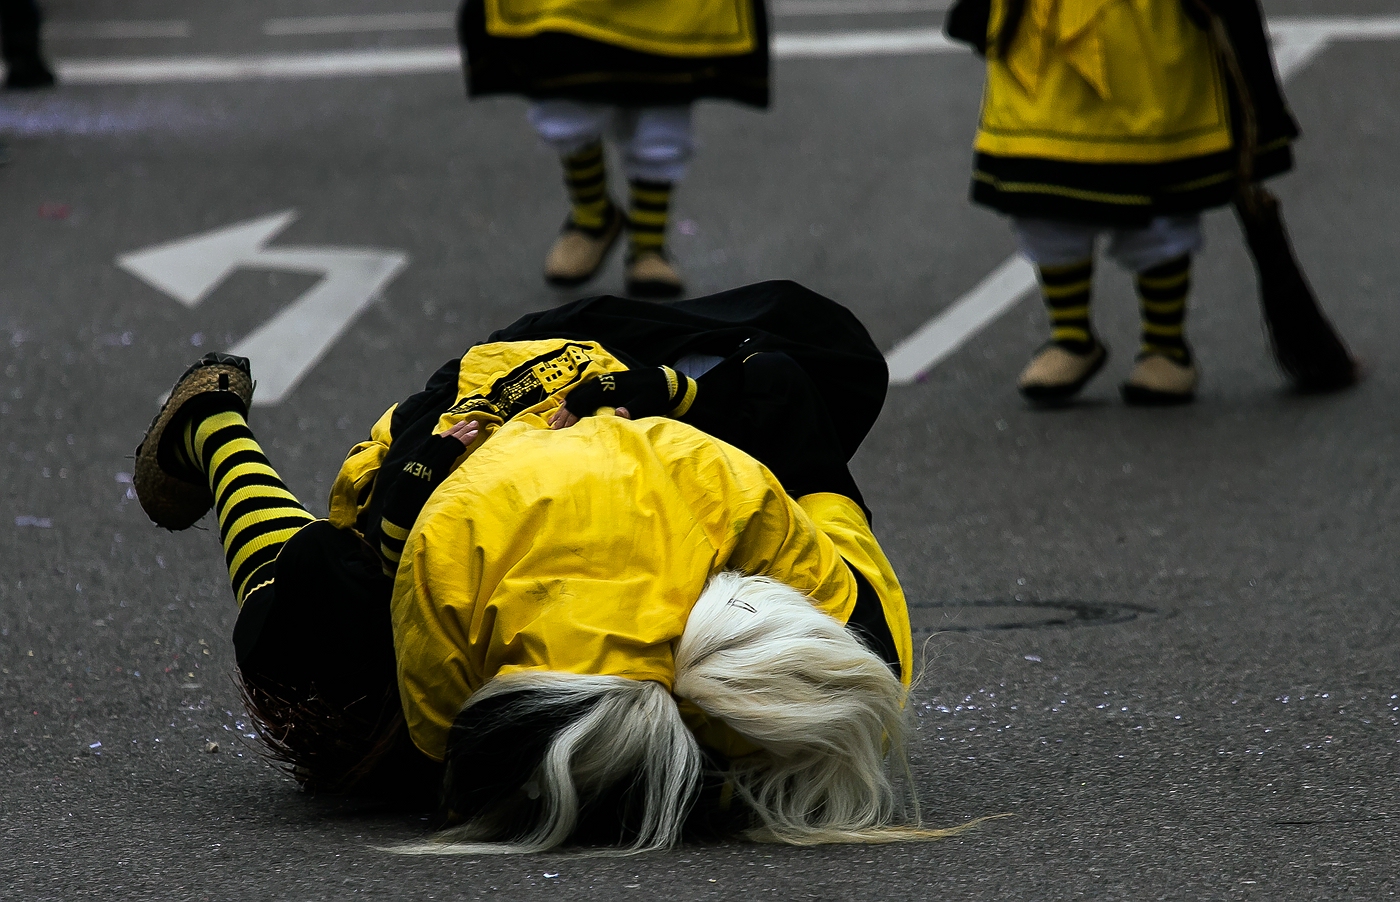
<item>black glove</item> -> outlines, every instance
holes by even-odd
[[[393,478],[383,505],[378,537],[367,537],[380,554],[386,573],[393,574],[403,550],[405,540],[419,513],[436,487],[448,477],[454,462],[466,452],[466,447],[457,438],[441,435],[428,437]]]
[[[626,408],[632,419],[654,416],[680,417],[689,409],[697,394],[696,381],[665,366],[604,374],[579,384],[565,397],[564,408],[576,417],[592,416],[601,407]]]

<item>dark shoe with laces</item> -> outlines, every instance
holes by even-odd
[[[137,448],[133,482],[137,497],[143,509],[156,525],[172,530],[181,530],[193,525],[212,507],[214,501],[205,477],[193,468],[181,465],[176,445],[188,417],[203,407],[210,409],[238,409],[246,416],[253,396],[254,386],[247,358],[212,351],[189,367],[177,381]]]

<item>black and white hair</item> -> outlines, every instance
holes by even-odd
[[[933,838],[950,832],[921,829],[910,780],[909,805],[900,804],[885,760],[892,759],[907,777],[905,688],[888,666],[850,631],[792,587],[765,577],[722,572],[711,580],[692,611],[676,650],[674,695],[658,682],[554,672],[518,673],[492,680],[469,700],[453,727],[448,749],[442,813],[451,826],[426,843],[395,850],[412,854],[466,854],[536,852],[556,848],[573,837],[592,807],[622,815],[614,851],[627,854],[677,845],[701,788],[705,757],[677,708],[677,698],[689,700],[713,720],[721,721],[759,750],[733,760],[723,779],[751,816],[743,832],[751,839],[802,845],[838,842],[879,842]]]

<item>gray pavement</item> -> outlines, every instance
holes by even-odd
[[[1188,327],[1206,377],[1197,405],[1163,412],[1123,408],[1115,389],[1133,356],[1135,317],[1128,278],[1103,266],[1095,317],[1116,355],[1077,407],[1047,413],[1024,407],[1013,378],[1045,331],[1034,302],[1017,305],[915,384],[895,388],[855,468],[911,601],[926,668],[915,696],[914,780],[931,824],[1007,814],[959,837],[928,844],[798,850],[731,843],[615,861],[566,857],[416,859],[376,848],[423,835],[423,822],[309,798],[257,756],[232,681],[232,605],[214,531],[174,535],[150,527],[129,492],[130,454],[162,391],[194,355],[233,344],[317,284],[314,275],[241,268],[190,309],[116,265],[118,255],[291,209],[298,217],[268,245],[402,250],[410,262],[279,405],[257,410],[255,424],[285,478],[319,512],[340,458],[376,416],[446,358],[528,310],[621,287],[616,263],[581,293],[548,290],[537,269],[564,209],[555,160],[535,144],[516,99],[465,103],[459,74],[75,87],[0,98],[0,134],[14,158],[0,173],[0,426],[0,899],[676,898],[913,899],[1383,899],[1400,891],[1400,670],[1396,591],[1397,430],[1400,192],[1400,40],[1335,43],[1294,76],[1287,93],[1306,132],[1295,173],[1276,183],[1301,257],[1322,299],[1369,368],[1365,384],[1336,398],[1286,396],[1262,335],[1250,263],[1228,214],[1211,215]],[[701,157],[678,197],[674,249],[694,295],[766,278],[793,278],[852,307],[887,349],[970,289],[1013,251],[1005,223],[965,201],[981,67],[967,54],[782,61],[771,113],[707,104],[700,115]],[[403,12],[377,0],[230,5],[54,0],[52,21],[186,20],[189,38],[54,38],[50,50],[61,60],[445,45],[449,31],[270,37],[261,28],[272,17]],[[781,32],[936,28],[939,13],[780,18]],[[1391,0],[1277,1],[1271,15],[1395,15]]]

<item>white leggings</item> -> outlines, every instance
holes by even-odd
[[[528,119],[539,135],[562,155],[571,154],[607,135],[619,145],[626,178],[654,181],[677,182],[684,177],[694,150],[691,110],[690,105],[648,107],[628,107],[563,100],[548,100],[533,102],[528,111]]]
[[[1156,217],[1146,226],[1138,228],[1109,228],[1051,219],[1017,218],[1014,222],[1015,235],[1022,253],[1037,266],[1064,266],[1092,258],[1097,235],[1107,231],[1111,236],[1106,254],[1132,272],[1137,273],[1185,254],[1199,252],[1204,242],[1199,214]]]

